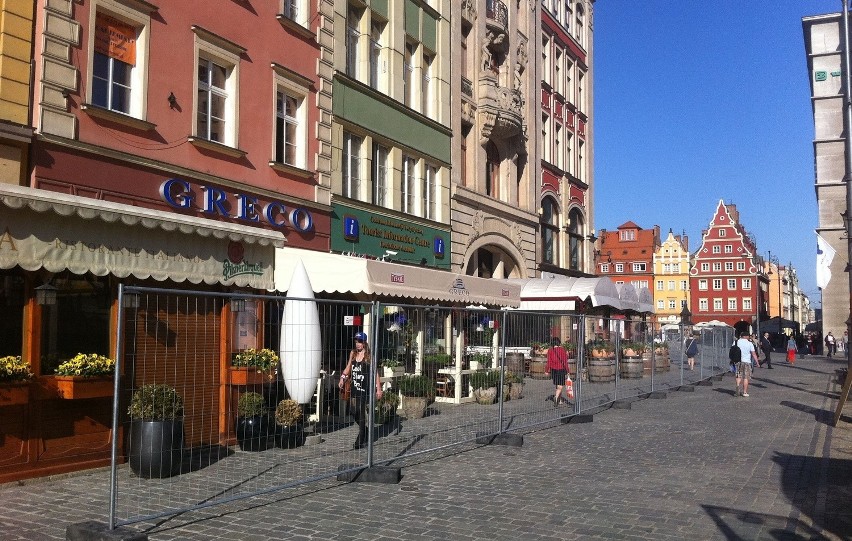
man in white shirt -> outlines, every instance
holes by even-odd
[[[752,369],[752,361],[757,362],[757,355],[749,333],[745,331],[736,342],[741,354],[741,359],[736,368],[736,383],[737,385],[736,396],[740,396],[740,389],[742,384],[742,397],[749,397],[748,391],[749,381],[751,377]]]

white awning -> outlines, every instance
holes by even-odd
[[[643,287],[638,289],[639,312],[644,313],[654,313],[654,306],[653,295],[647,287]]]
[[[586,278],[568,277],[555,277],[551,278],[512,279],[508,280],[521,286],[521,309],[536,310],[550,310],[563,311],[576,309],[576,302],[589,300],[594,307],[607,306],[620,309],[621,305],[614,283],[607,277]]]
[[[639,297],[636,289],[631,283],[622,283],[620,284],[615,284],[619,294],[619,298],[621,302],[621,308],[625,311],[629,310],[637,312],[639,311]]]
[[[520,287],[506,280],[488,279],[428,268],[410,266],[375,260],[284,247],[276,249],[275,258],[274,289],[286,292],[296,263],[301,260],[305,266],[314,292],[361,294],[454,303],[475,304],[506,307],[518,307],[520,303]]]
[[[67,270],[80,275],[87,272],[100,276],[111,274],[123,278],[131,275],[141,279],[170,280],[181,282],[233,285],[263,289],[272,288],[274,247],[287,241],[282,233],[206,219],[18,186],[0,184],[0,206],[8,207],[0,213],[0,268],[20,267],[32,271],[42,268],[54,273]]]

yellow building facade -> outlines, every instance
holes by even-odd
[[[690,256],[688,248],[688,240],[687,236],[674,235],[670,229],[667,237],[654,254],[653,260],[654,274],[654,283],[653,290],[654,298],[655,316],[658,323],[663,324],[680,322],[680,313],[684,306],[689,306],[689,268]]]
[[[32,130],[29,126],[30,80],[34,7],[34,2],[22,0],[0,0],[0,183],[14,184],[18,185],[23,183],[27,170],[28,147],[32,138]]]

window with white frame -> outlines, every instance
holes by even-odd
[[[558,121],[554,123],[554,157],[553,164],[562,169],[563,167],[563,151],[561,143],[562,130],[562,126]]]
[[[675,309],[676,309],[676,300],[674,299],[669,299],[668,302],[668,308],[672,310]]]
[[[728,301],[728,311],[736,311],[737,309],[737,299],[735,298],[729,298]]]
[[[733,253],[733,249],[732,245],[728,244],[724,246],[724,253],[728,254]]]
[[[622,263],[616,263],[615,266],[615,272],[619,273],[623,273],[624,271],[624,264]]]
[[[238,59],[234,58],[229,60],[221,56],[209,53],[207,49],[201,49],[197,58],[197,88],[195,136],[200,138],[230,146],[236,146],[236,109],[237,71]]]
[[[684,291],[688,289],[688,284],[687,280],[681,280],[680,283],[680,290]]]
[[[672,273],[677,274],[681,273],[680,272],[680,265],[679,263],[675,263],[672,267]]]
[[[733,262],[729,261],[728,261],[726,262],[725,263],[725,270],[728,271],[733,271]]]
[[[586,108],[584,103],[585,95],[584,91],[585,81],[585,72],[581,70],[578,70],[577,85],[577,99],[575,104],[577,108],[580,112],[585,112]]]
[[[736,288],[736,279],[727,279],[727,289],[730,290],[735,290]]]
[[[608,263],[605,263],[601,264],[601,271],[602,273],[606,273],[610,272],[610,266]]]
[[[422,74],[421,87],[421,107],[420,112],[424,115],[431,118],[433,117],[433,108],[432,75],[432,65],[435,56],[424,52],[422,56],[422,63],[421,70]]]
[[[565,85],[565,98],[568,103],[574,103],[574,77],[575,65],[570,56],[566,55]]]
[[[361,160],[361,153],[362,139],[356,135],[348,132],[344,132],[343,143],[342,161],[343,185],[343,196],[358,200],[360,196]]]
[[[554,52],[554,91],[560,95],[564,95],[562,87],[561,72],[562,54],[562,50],[557,45]]]
[[[727,232],[725,228],[721,228],[717,231],[719,232],[718,236],[721,237],[726,237],[726,232]]]
[[[737,262],[737,270],[740,271],[744,271],[745,269],[745,262]]]
[[[676,288],[676,282],[673,280],[669,280],[668,283],[668,290],[670,291],[674,291]]]
[[[303,26],[307,26],[307,17],[306,0],[282,0],[282,14],[289,19]]]
[[[306,124],[305,97],[307,93],[305,89],[297,89],[287,81],[277,78],[275,130],[275,141],[274,162],[296,167],[305,168],[306,141],[307,137],[305,132]]]
[[[642,262],[634,262],[632,265],[633,272],[645,272],[646,270],[646,263]]]
[[[584,24],[585,14],[584,9],[580,3],[577,3],[576,16],[575,36],[581,47],[585,48],[586,42],[585,44]]]
[[[429,164],[425,164],[424,169],[423,194],[424,204],[424,217],[431,220],[437,220],[437,203],[438,179],[438,168]]]
[[[721,290],[722,288],[722,279],[713,279],[713,290]]]
[[[702,262],[701,267],[702,272],[708,272],[710,268],[709,263],[703,263]]]
[[[565,0],[564,4],[565,8],[564,21],[564,25],[570,36],[571,30],[572,19],[573,17],[572,0]]]
[[[372,150],[372,169],[371,173],[372,177],[372,182],[373,204],[382,207],[388,207],[388,199],[387,195],[388,189],[388,149],[385,147],[374,142]]]
[[[147,14],[137,11],[117,2],[96,0],[90,3],[90,18],[96,22],[93,31],[89,33],[88,60],[90,64],[87,102],[93,105],[142,120],[146,119],[146,91],[150,18]]]
[[[370,48],[370,86],[377,90],[383,90],[380,87],[382,81],[381,72],[382,74],[383,50],[382,42],[385,25],[382,21],[372,20],[371,23]]]
[[[583,140],[578,140],[577,155],[577,170],[576,175],[581,181],[585,182],[587,177],[585,165],[585,144]]]
[[[699,311],[708,311],[708,299],[699,299]]]
[[[752,299],[750,298],[743,298],[742,301],[743,311],[747,312],[752,310]]]
[[[713,271],[716,272],[717,272],[721,271],[722,267],[721,262],[714,262],[712,265]]]
[[[403,63],[403,101],[404,105],[411,107],[414,102],[414,87],[413,82],[414,62],[416,50],[416,44],[408,40],[405,45]]]
[[[708,289],[708,280],[706,279],[700,279],[698,282],[698,289],[702,291],[704,291]]]
[[[682,308],[686,307],[686,303],[687,304],[685,299],[681,299],[683,300],[680,300],[680,307]]]
[[[547,162],[552,163],[549,137],[550,129],[550,116],[546,113],[542,112],[542,157]]]
[[[671,264],[663,264],[663,274],[671,274]]]
[[[721,311],[723,306],[723,300],[720,298],[714,298],[713,301],[714,311]]]
[[[713,254],[717,254],[721,253],[721,247],[717,245],[714,245],[712,248],[712,252]]]
[[[360,36],[360,25],[361,13],[353,6],[349,4],[348,9],[346,25],[346,60],[345,69],[346,75],[353,78],[357,78],[357,74],[359,59],[358,43]]]
[[[743,278],[742,281],[742,289],[745,290],[750,290],[752,287],[752,282],[751,278]]]
[[[549,36],[543,34],[542,41],[542,50],[541,54],[542,58],[542,76],[543,82],[549,85],[551,80],[550,75],[550,66],[548,61],[548,57],[550,44]]]
[[[574,138],[570,130],[565,130],[565,158],[564,171],[572,175],[575,173],[575,169],[573,161],[572,146],[574,143]]]
[[[619,235],[620,241],[631,241],[635,240],[635,230],[631,230],[627,229],[629,230],[623,230],[619,231]]]
[[[659,299],[657,302],[657,308],[661,310],[664,309],[665,305],[665,301],[663,299]]]
[[[415,158],[408,156],[403,156],[403,165],[402,188],[401,192],[402,198],[403,212],[410,214],[414,214],[415,210],[416,174],[416,162]]]
[[[656,290],[661,291],[665,290],[664,289],[664,281],[662,280],[657,280],[656,283]]]
[[[639,288],[647,288],[648,286],[648,281],[646,280],[639,280],[638,283]]]

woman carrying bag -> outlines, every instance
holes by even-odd
[[[555,392],[553,397],[549,397],[548,400],[553,400],[555,408],[560,404],[563,387],[565,388],[567,398],[565,403],[574,398],[573,389],[573,384],[568,373],[568,359],[566,350],[562,347],[559,337],[553,337],[551,340],[551,346],[548,350],[546,368],[545,373],[551,375],[553,384],[555,385]]]
[[[355,335],[355,346],[350,352],[347,364],[341,376],[339,387],[343,391],[348,382],[351,386],[349,400],[350,410],[354,415],[359,428],[359,432],[352,449],[361,449],[367,445],[367,425],[368,421],[367,412],[369,405],[369,390],[372,386],[370,382],[371,376],[371,359],[369,346],[366,342],[367,338],[366,334],[358,331]],[[379,376],[376,374],[375,388],[376,398],[381,399],[383,393]]]

